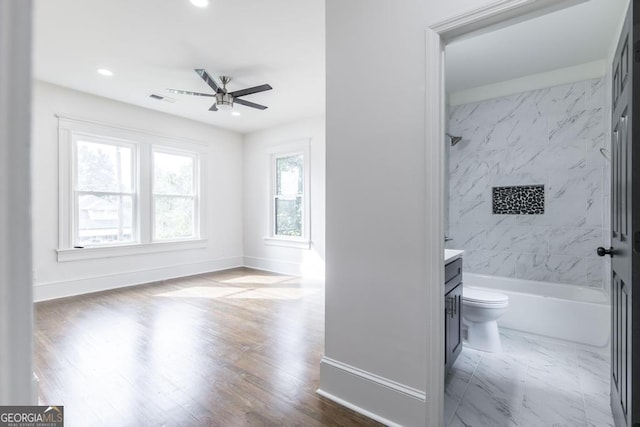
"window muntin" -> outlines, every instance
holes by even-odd
[[[197,159],[195,155],[167,151],[156,149],[153,153],[153,240],[170,240],[195,238],[197,234],[196,222],[197,218],[197,200],[196,193]]]
[[[135,147],[130,144],[80,136],[75,140],[73,156],[74,181],[73,196],[73,246],[97,246],[115,244],[133,243],[139,241],[136,226],[136,213],[137,197],[135,191],[135,178],[136,172]]]
[[[302,238],[304,235],[304,219],[305,215],[304,210],[304,192],[305,184],[304,157],[303,153],[292,153],[290,154],[274,156],[274,166],[275,181],[273,199],[273,216],[274,220],[273,229],[273,235],[276,237],[293,238]]]
[[[204,206],[201,200],[202,183],[201,158],[207,154],[205,144],[191,141],[171,140],[165,137],[67,118],[59,118],[59,242],[58,261],[99,258],[101,253],[108,256],[133,253],[130,249],[140,248],[138,253],[144,253],[148,250],[158,252],[162,246],[170,248],[202,242],[201,210]],[[175,171],[163,164],[163,160],[182,167]],[[158,175],[157,190],[154,194],[154,172]],[[164,179],[158,173],[166,171]],[[154,171],[154,163],[160,169]],[[88,251],[76,251],[85,247]]]

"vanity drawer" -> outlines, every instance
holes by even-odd
[[[462,259],[460,258],[450,263],[445,265],[445,288],[451,288],[458,284],[462,281]],[[447,292],[447,290],[444,291]]]

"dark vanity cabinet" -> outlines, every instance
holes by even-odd
[[[460,258],[445,265],[445,366],[445,373],[449,370],[460,353],[462,349],[462,295],[463,291],[462,276],[462,259]]]

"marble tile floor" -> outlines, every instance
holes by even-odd
[[[448,427],[491,427],[514,426],[541,427],[580,426],[599,427],[614,426],[609,401],[609,351],[504,329],[501,333],[503,353],[486,353],[465,347],[445,379],[445,403],[444,410],[445,422]]]

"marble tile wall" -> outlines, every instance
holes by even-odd
[[[464,138],[448,150],[449,176],[448,235],[453,239],[446,247],[465,250],[465,271],[476,273],[602,288],[606,280],[605,259],[595,256],[595,249],[606,244],[609,234],[609,163],[600,153],[601,148],[609,149],[609,112],[603,77],[449,108],[448,133]],[[493,215],[491,196],[493,186],[535,185],[545,185],[545,213],[541,215]]]

